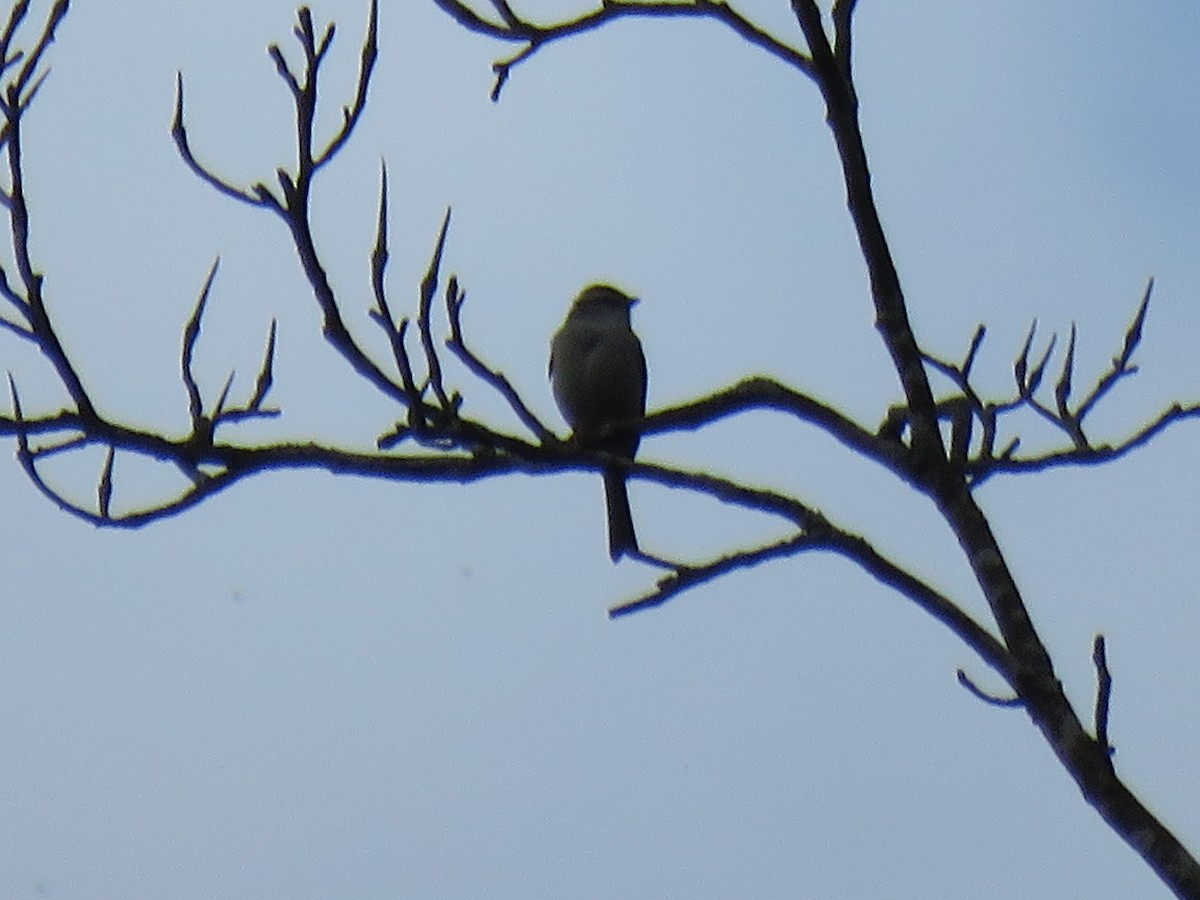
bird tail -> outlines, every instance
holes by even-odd
[[[604,474],[604,481],[607,512],[610,556],[614,563],[627,553],[639,551],[626,486],[626,475],[621,471],[606,470]]]

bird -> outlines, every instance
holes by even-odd
[[[639,301],[610,284],[598,283],[587,286],[575,297],[563,322],[551,341],[549,376],[555,402],[580,446],[633,460],[640,441],[639,420],[644,416],[647,387],[647,369],[642,346],[631,325],[631,308]],[[627,554],[639,552],[626,485],[626,473],[611,466],[603,471],[608,525],[609,553],[614,564]]]

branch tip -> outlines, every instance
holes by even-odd
[[[1097,689],[1095,705],[1095,734],[1096,740],[1110,758],[1115,752],[1115,748],[1109,742],[1108,730],[1112,683],[1112,678],[1107,662],[1105,637],[1101,634],[1096,634],[1093,645],[1093,661],[1097,675]]]
[[[977,699],[989,705],[1004,708],[1014,708],[1024,706],[1024,702],[1019,696],[1009,697],[1002,697],[988,693],[974,683],[974,682],[961,667],[957,672],[958,683]]]
[[[110,519],[110,505],[113,488],[113,469],[115,457],[115,449],[114,445],[109,445],[98,485],[98,508],[100,519]]]

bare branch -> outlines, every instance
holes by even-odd
[[[332,43],[336,30],[336,24],[333,22],[329,22],[326,27],[319,45],[316,49],[312,59],[317,62],[323,61]],[[301,13],[303,15],[308,12],[307,8],[302,8]]]
[[[433,298],[437,290],[439,272],[452,210],[448,207],[440,228],[429,266],[420,288],[418,327],[427,365],[427,383],[432,389],[443,412],[451,414],[454,408],[444,388],[442,371],[432,333],[431,315]]]
[[[235,373],[230,371],[219,394],[213,411],[212,420],[214,424],[221,419],[225,412],[227,399],[235,377]]]
[[[386,333],[398,371],[406,400],[411,410],[420,409],[422,396],[416,385],[411,363],[404,341],[407,328],[407,320],[396,321],[386,297],[385,276],[390,254],[388,247],[388,180],[386,164],[381,162],[380,197],[376,239],[371,259],[371,281],[376,307],[369,315]]]
[[[262,364],[255,383],[255,388],[248,405],[249,409],[260,410],[268,392],[273,384],[273,367],[276,344],[277,321],[273,318],[270,325]]]
[[[28,436],[25,427],[23,412],[13,374],[9,370],[7,378],[10,394],[10,401],[13,408],[14,423],[16,427],[14,432],[18,442],[18,452],[25,455],[28,451]]]
[[[1054,350],[1053,337],[1031,374],[1028,370],[1029,358],[1036,332],[1036,320],[1031,326],[1012,367],[1017,390],[1011,399],[984,402],[970,383],[970,372],[981,337],[978,328],[963,364],[954,364],[923,353],[923,358],[934,368],[951,379],[960,395],[938,401],[939,417],[958,409],[957,399],[969,404],[974,419],[983,427],[979,446],[973,457],[967,459],[963,471],[973,489],[997,472],[1028,473],[1066,464],[1092,465],[1112,460],[1140,446],[1170,424],[1196,416],[1195,408],[1174,404],[1153,421],[1117,444],[1094,445],[1084,432],[1083,419],[1121,378],[1133,375],[1138,369],[1130,362],[1142,335],[1152,281],[1144,294],[1126,332],[1121,352],[1113,358],[1110,368],[1100,376],[1084,401],[1072,412],[1070,401],[1075,381],[1077,330],[1073,323],[1053,395],[1053,405],[1042,402],[1035,394]],[[1023,458],[1016,455],[1021,439],[1015,435],[998,455],[994,451],[999,419],[1022,408],[1031,410],[1070,438],[1070,446]],[[903,409],[894,414],[903,417]]]
[[[1023,397],[1028,395],[1029,391],[1027,385],[1027,370],[1029,356],[1038,320],[1034,319],[1030,327],[1021,351],[1013,364],[1013,372],[1018,394]]]
[[[281,47],[275,43],[268,45],[267,52],[269,57],[275,65],[276,71],[294,97],[298,97],[301,92],[301,87],[282,52]]]
[[[197,177],[224,195],[253,206],[269,207],[278,209],[280,204],[263,185],[259,185],[253,190],[244,189],[225,181],[210,171],[197,160],[191,149],[184,121],[184,106],[182,72],[177,74],[176,104],[171,130],[178,152],[185,163]]]
[[[511,0],[488,0],[498,21],[483,18],[461,0],[434,0],[465,26],[516,44],[515,54],[494,64],[496,99],[513,68],[548,44],[624,17],[711,18],[813,79],[821,91],[842,167],[848,206],[869,276],[875,321],[903,388],[904,398],[875,433],[823,403],[768,379],[749,379],[720,393],[644,418],[644,433],[693,428],[736,412],[768,407],[814,426],[897,475],[935,504],[964,550],[997,626],[1000,637],[861,537],[835,525],[800,496],[742,484],[731,479],[590,451],[554,439],[503,374],[467,345],[461,320],[465,295],[452,275],[445,288],[450,348],[474,376],[501,394],[536,442],[460,415],[463,396],[446,385],[432,320],[450,219],[447,208],[420,291],[416,322],[425,363],[424,384],[417,386],[405,342],[408,319],[394,317],[384,290],[388,260],[386,168],[381,175],[379,221],[370,265],[375,307],[369,314],[387,333],[400,381],[374,360],[349,329],[314,240],[309,206],[315,176],[346,144],[363,114],[378,52],[378,0],[372,0],[353,101],[322,151],[313,153],[319,76],[337,30],[329,23],[318,36],[309,8],[300,7],[293,32],[303,52],[303,63],[291,68],[278,44],[267,48],[278,74],[294,96],[297,159],[294,171],[275,170],[276,190],[259,181],[244,189],[216,176],[193,157],[184,123],[182,75],[178,76],[172,133],[180,155],[196,175],[223,195],[272,210],[285,222],[323,318],[324,337],[361,376],[407,411],[408,420],[378,440],[388,450],[410,435],[418,446],[414,453],[356,453],[340,447],[281,443],[250,447],[216,441],[217,423],[276,413],[262,407],[273,382],[277,324],[272,320],[257,380],[244,407],[229,407],[234,374],[231,370],[208,419],[192,364],[217,266],[214,261],[184,332],[180,363],[193,433],[177,440],[100,417],[50,323],[41,279],[30,255],[29,219],[22,174],[21,118],[46,78],[42,60],[67,3],[60,0],[30,54],[11,51],[12,37],[28,6],[19,1],[0,40],[0,72],[6,72],[0,144],[9,161],[10,187],[0,198],[12,226],[15,289],[0,269],[0,292],[29,323],[0,318],[0,327],[36,343],[51,362],[76,408],[28,420],[10,374],[13,420],[0,422],[17,436],[18,458],[36,487],[63,510],[99,525],[133,527],[174,514],[257,471],[310,468],[410,481],[465,482],[520,472],[541,475],[573,470],[611,470],[783,518],[790,537],[692,566],[641,554],[638,559],[674,569],[649,594],[609,611],[615,617],[658,604],[736,569],[817,549],[847,558],[953,631],[1001,675],[1017,694],[1008,702],[984,692],[961,670],[963,686],[988,703],[1023,704],[1088,800],[1167,879],[1200,881],[1200,869],[1177,840],[1127,790],[1112,770],[1107,733],[1111,685],[1101,636],[1093,649],[1098,678],[1094,741],[1065,696],[998,543],[970,490],[993,473],[1097,462],[1129,451],[1175,421],[1200,416],[1200,406],[1175,406],[1117,447],[1091,446],[1081,421],[1118,380],[1136,371],[1130,360],[1140,341],[1150,293],[1149,286],[1118,355],[1074,414],[1071,409],[1077,334],[1073,326],[1051,402],[1038,392],[1057,344],[1054,336],[1034,363],[1035,321],[1014,364],[1016,397],[985,403],[970,382],[986,329],[979,325],[960,365],[922,354],[912,330],[898,274],[876,209],[852,76],[852,19],[857,0],[832,0],[832,42],[816,0],[790,0],[809,52],[800,52],[752,24],[722,0],[599,0],[598,8],[558,24],[536,25],[521,18]],[[191,482],[177,496],[113,517],[115,455],[119,450],[176,466]],[[106,451],[94,502],[76,503],[42,479],[40,461],[92,446]],[[999,417],[1030,409],[1071,438],[1070,449],[1019,459],[1016,436],[994,457]],[[929,368],[948,376],[958,392],[934,401]],[[976,422],[983,433],[971,458]]]
[[[507,0],[491,0],[492,5],[497,11],[507,26],[511,29],[516,29],[520,28],[522,24],[513,11]]]
[[[371,0],[367,33],[362,46],[360,67],[355,99],[350,107],[343,106],[343,123],[341,128],[330,140],[327,146],[313,161],[314,169],[321,167],[337,154],[351,135],[365,108],[370,78],[378,56],[377,32],[378,28],[378,0]],[[326,36],[326,41],[321,50],[322,57],[328,44],[332,40],[333,26],[331,25]]]
[[[553,433],[544,425],[522,400],[509,380],[499,371],[491,368],[469,349],[465,340],[461,322],[461,312],[467,296],[458,287],[457,280],[452,276],[446,290],[446,301],[450,325],[450,335],[446,344],[472,373],[501,394],[517,416],[541,443],[555,440]]]
[[[200,334],[202,317],[213,282],[219,266],[219,257],[211,265],[191,316],[184,329],[180,363],[182,377],[188,397],[189,413],[194,434],[199,434],[205,429],[201,393],[192,369],[194,350]]]
[[[499,25],[484,18],[477,13],[462,0],[433,0],[437,5],[460,25],[474,32],[482,34],[495,38],[509,40],[519,40],[516,34],[523,24],[516,20]]]
[[[1051,358],[1057,342],[1057,334],[1052,334],[1049,342],[1041,358],[1036,364],[1030,374],[1025,389],[1027,398],[1031,398],[1040,385],[1046,368]]]
[[[263,359],[251,397],[241,406],[224,408],[226,397],[222,394],[213,417],[213,428],[222,423],[241,421],[249,419],[272,418],[280,415],[280,410],[273,408],[264,408],[263,403],[273,383],[273,363],[275,351],[277,324],[273,319],[269,327]],[[232,372],[225,390],[231,385],[233,377]]]
[[[651,414],[645,418],[641,428],[643,435],[668,431],[694,429],[729,415],[759,409],[771,409],[783,412],[815,425],[846,446],[886,467],[910,482],[914,478],[913,469],[915,464],[910,451],[896,439],[873,434],[847,416],[811,397],[766,377],[756,376],[697,400]]]
[[[28,0],[21,0],[13,4],[7,21],[3,30],[0,34],[0,65],[2,65],[1,73],[14,65],[24,57],[23,51],[17,50],[10,55],[10,49],[17,30],[28,13],[30,4]]]
[[[10,189],[8,211],[11,226],[12,246],[17,270],[25,291],[30,330],[43,353],[50,361],[66,390],[82,415],[95,416],[94,405],[51,323],[43,294],[43,276],[34,268],[30,248],[30,218],[25,192],[21,134],[22,120],[25,110],[19,100],[23,79],[29,74],[45,46],[52,40],[54,29],[66,11],[66,4],[60,2],[54,9],[40,40],[37,52],[29,57],[19,77],[7,85],[3,107],[8,138],[4,145],[9,164]]]
[[[1152,277],[1148,282],[1136,312],[1125,335],[1122,350],[1112,361],[1112,365],[1109,371],[1099,379],[1089,394],[1080,405],[1077,415],[1081,421],[1091,410],[1094,405],[1123,377],[1136,373],[1136,367],[1129,365],[1133,354],[1140,342],[1154,282]]]
[[[964,381],[969,379],[977,354],[982,344],[986,334],[986,326],[982,323],[978,325],[970,343],[968,350],[961,367],[961,370]]]
[[[103,519],[108,519],[110,515],[110,504],[113,487],[113,468],[115,457],[115,448],[109,446],[98,486],[98,504],[99,516]]]
[[[810,550],[832,551],[856,563],[875,578],[911,600],[949,628],[977,652],[990,666],[1012,684],[1014,676],[1014,661],[1000,642],[950,600],[881,554],[866,540],[836,527],[822,517],[810,511],[804,518],[803,533],[771,545],[730,555],[701,566],[684,568],[660,581],[651,593],[611,608],[608,615],[614,618],[660,605],[686,589],[710,580],[726,572]],[[637,475],[639,466],[632,471]]]
[[[654,590],[638,598],[621,603],[608,609],[608,616],[614,619],[660,606],[687,590],[701,585],[739,569],[748,568],[773,559],[793,556],[818,545],[811,536],[800,534],[790,538],[758,548],[729,554],[702,565],[681,567],[671,574],[658,581]]]
[[[19,337],[26,340],[36,340],[34,333],[25,327],[0,315],[0,328],[8,330]]]
[[[27,322],[31,320],[31,310],[30,305],[26,298],[16,293],[9,281],[6,271],[0,266],[0,295],[9,300]],[[5,206],[11,210],[11,203],[6,203]]]
[[[1001,456],[991,460],[972,461],[967,470],[973,475],[971,485],[975,487],[994,474],[1028,474],[1068,465],[1097,465],[1115,460],[1145,445],[1158,434],[1171,425],[1186,420],[1200,418],[1200,404],[1184,406],[1177,403],[1170,406],[1151,422],[1122,441],[1115,444],[1102,444],[1051,452],[1033,457],[1019,458]]]
[[[1097,674],[1097,691],[1095,705],[1095,734],[1097,742],[1105,749],[1110,756],[1116,751],[1109,741],[1108,729],[1112,684],[1112,679],[1107,663],[1105,638],[1101,633],[1094,638],[1093,651],[1093,660]]]
[[[526,44],[515,56],[493,63],[496,80],[491,95],[494,101],[498,99],[513,67],[531,57],[542,47],[555,41],[587,32],[621,18],[708,18],[723,23],[745,40],[808,75],[812,76],[812,61],[808,56],[755,25],[722,0],[691,0],[687,3],[676,0],[601,0],[599,8],[571,19],[545,26],[536,25],[518,17],[507,2],[492,1],[502,19],[501,25],[482,17],[462,0],[433,0],[442,10],[467,29],[498,39]]]
[[[1071,418],[1068,402],[1072,387],[1072,378],[1075,359],[1075,352],[1077,333],[1076,325],[1072,322],[1067,350],[1064,359],[1060,376],[1055,388],[1055,398],[1057,410],[1062,420],[1066,421]]]
[[[18,89],[16,93],[20,104],[27,105],[32,99],[45,75],[34,77],[35,70],[48,47],[55,39],[57,28],[68,11],[68,0],[59,0],[51,10],[34,50],[24,57],[24,63],[14,82]],[[33,86],[27,93],[24,89],[32,82]],[[19,22],[14,9],[14,19]],[[7,46],[3,56],[7,57]],[[26,93],[22,99],[21,93]],[[23,9],[20,15],[24,16]]]
[[[975,697],[985,703],[994,706],[1005,708],[1014,708],[1024,706],[1024,701],[1019,697],[1001,697],[988,693],[974,683],[965,670],[959,668],[957,672],[957,679],[960,685]]]

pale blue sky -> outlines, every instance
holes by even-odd
[[[941,627],[837,558],[808,556],[741,574],[616,624],[604,610],[650,585],[654,573],[606,559],[599,479],[584,474],[456,486],[404,485],[299,473],[252,479],[183,516],[131,533],[98,530],[67,517],[38,496],[11,459],[0,471],[6,537],[0,622],[0,896],[65,900],[321,900],[338,897],[1167,897],[1165,889],[1088,807],[1023,713],[986,708],[954,683],[958,666],[994,685],[985,667]],[[426,0],[382,4],[378,67],[362,127],[316,188],[316,231],[351,328],[384,353],[365,312],[380,158],[392,171],[392,302],[411,305],[445,205],[455,208],[444,264],[464,281],[474,345],[557,425],[545,377],[546,345],[571,296],[588,280],[612,279],[645,298],[634,317],[649,359],[652,408],[764,371],[839,405],[873,427],[898,392],[878,339],[817,90],[798,74],[712,23],[630,22],[546,49],[515,71],[498,106],[489,101],[491,61],[514,50],[465,33]],[[1078,8],[861,0],[856,49],[864,128],[880,204],[920,338],[931,351],[958,356],[979,320],[990,325],[978,378],[1001,393],[1032,316],[1049,332],[1078,324],[1082,373],[1107,363],[1150,275],[1158,279],[1136,379],[1120,387],[1097,421],[1119,437],[1172,400],[1200,397],[1200,108],[1200,8],[1184,0]],[[261,434],[368,445],[397,415],[320,341],[318,315],[279,221],[216,195],[186,172],[168,136],[176,69],[184,72],[192,147],[228,178],[258,181],[291,160],[290,101],[263,49],[275,41],[295,60],[290,1],[131,0],[76,5],[49,54],[53,71],[25,128],[36,254],[61,333],[103,410],[122,420],[183,431],[187,404],[177,373],[180,332],[212,258],[222,257],[196,362],[210,398],[233,366],[247,389],[269,320],[280,319],[275,398],[287,415]],[[1200,848],[1195,588],[1200,572],[1196,426],[1187,425],[1118,465],[992,482],[980,493],[1072,699],[1090,716],[1092,635],[1106,633],[1115,680],[1111,729],[1120,772],[1191,848]],[[984,615],[954,540],[925,502],[798,423],[758,414],[642,444],[644,457],[788,488]],[[778,523],[635,482],[634,513],[646,548],[692,558],[778,532]],[[338,20],[323,121],[333,124],[352,90],[366,1],[316,3],[315,21]],[[0,334],[0,359],[18,380],[27,409],[54,409],[60,395],[36,355]],[[151,499],[171,476],[118,462],[117,505]],[[94,453],[53,470],[62,483],[90,496],[101,457]],[[505,405],[454,370],[471,412],[508,423]],[[755,0],[739,8],[792,34],[785,0]],[[1025,442],[1037,447],[1048,435],[1030,420]],[[569,4],[537,0],[547,16]]]

